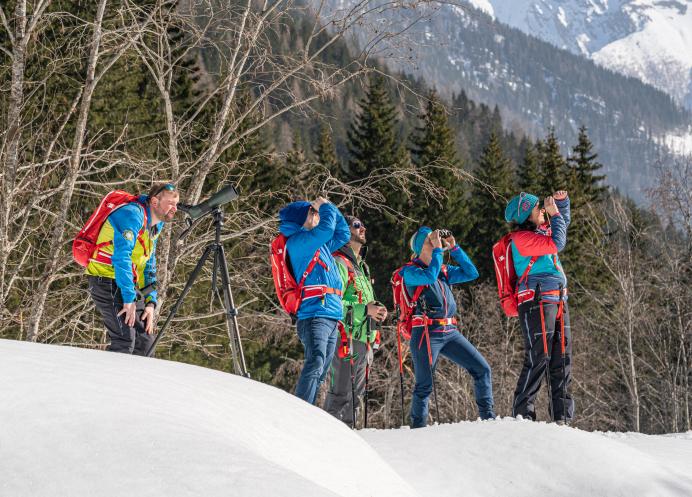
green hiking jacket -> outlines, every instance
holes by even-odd
[[[368,329],[367,308],[368,303],[375,301],[374,291],[372,285],[368,266],[362,258],[357,258],[352,248],[347,244],[335,253],[335,257],[342,281],[342,286],[345,290],[342,298],[343,310],[342,321],[348,334],[352,334],[348,317],[349,306],[353,308],[353,339],[365,343],[368,337],[371,343],[375,341],[375,330],[369,333]],[[350,262],[354,273],[352,282],[350,282],[348,265],[341,256],[346,257]],[[362,297],[359,299],[358,291]]]

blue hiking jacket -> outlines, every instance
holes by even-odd
[[[557,290],[561,287],[566,289],[567,283],[566,276],[559,260],[558,253],[565,248],[567,241],[567,229],[571,221],[569,198],[562,200],[555,200],[560,214],[552,216],[550,227],[546,225],[539,227],[535,232],[519,231],[512,234],[512,252],[515,269],[518,279],[524,272],[533,256],[538,257],[529,273],[527,280],[518,287],[518,291],[529,289],[535,290],[540,283],[541,292]],[[545,296],[544,300],[559,301],[558,296]]]
[[[413,296],[417,286],[428,285],[421,294],[414,315],[422,315],[425,309],[428,318],[433,319],[451,318],[456,316],[457,306],[450,286],[474,280],[479,276],[477,269],[468,256],[457,244],[450,252],[457,265],[447,265],[447,276],[442,272],[443,250],[439,248],[433,249],[431,262],[428,267],[419,259],[414,259],[415,265],[404,266],[401,273],[409,296]],[[429,326],[429,331],[450,331],[456,329],[456,325],[443,325],[435,324]]]
[[[322,264],[317,263],[305,281],[305,286],[318,285],[343,291],[341,277],[332,253],[350,241],[350,230],[348,224],[337,207],[330,203],[324,203],[319,208],[320,222],[313,230],[306,230],[302,225],[289,221],[282,221],[279,228],[281,233],[287,237],[286,248],[296,282],[300,282],[301,277],[315,253],[319,249],[319,258]],[[326,294],[323,299],[313,298],[303,300],[297,314],[298,320],[316,317],[324,317],[340,321],[342,317],[342,298],[335,294]]]
[[[118,209],[107,218],[113,228],[113,251],[112,262],[114,270],[116,284],[120,290],[125,303],[136,301],[135,283],[133,283],[132,258],[137,240],[137,235],[142,227],[144,220],[142,206],[137,203],[130,203]],[[151,214],[147,195],[141,195],[138,200],[145,205],[148,223],[148,238],[153,240],[149,258],[143,270],[144,281],[141,281],[139,286],[142,287],[156,281],[156,257],[155,253],[159,235],[164,226],[165,222],[159,222],[155,226],[151,226]],[[157,299],[157,292],[153,291],[147,297],[146,301],[155,303]],[[128,232],[134,233],[134,238],[130,239]]]

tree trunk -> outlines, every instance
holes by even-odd
[[[97,82],[95,76],[102,36],[102,22],[106,6],[108,0],[100,0],[95,21],[87,72],[77,124],[73,139],[72,152],[65,180],[63,182],[63,191],[57,216],[54,221],[51,232],[50,257],[44,269],[44,277],[41,281],[35,298],[27,333],[27,341],[37,341],[39,333],[39,325],[45,309],[45,305],[51,285],[54,280],[59,261],[63,257],[64,235],[70,203],[74,192],[75,183],[79,175],[82,149],[86,132],[89,111],[94,90]]]

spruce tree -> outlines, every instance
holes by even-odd
[[[397,111],[392,102],[383,78],[375,76],[371,81],[366,95],[359,103],[360,108],[349,129],[347,146],[350,156],[348,167],[344,175],[347,181],[363,180],[376,170],[381,175],[388,173],[385,178],[370,186],[379,190],[384,197],[385,205],[395,211],[402,211],[411,207],[413,199],[407,199],[401,192],[401,185],[392,179],[396,171],[403,171],[410,167],[410,161],[407,150],[400,144],[399,135],[400,124]],[[368,244],[372,253],[377,254],[370,259],[371,273],[374,277],[376,290],[381,299],[389,295],[388,283],[391,271],[405,259],[408,253],[405,240],[407,233],[402,237],[403,220],[386,208],[363,210],[357,203],[345,208],[355,214],[360,216],[368,228]]]
[[[559,190],[564,190],[568,187],[567,180],[567,164],[565,159],[561,153],[559,144],[555,135],[554,129],[551,129],[542,147],[541,162],[542,177],[540,184],[540,191],[535,193],[541,198]]]
[[[579,200],[584,203],[601,201],[607,189],[601,184],[606,177],[595,173],[603,167],[597,160],[598,156],[593,150],[593,146],[588,136],[586,126],[581,126],[579,130],[578,141],[577,145],[573,147],[571,157],[567,160],[570,167],[570,187],[572,191],[580,197]]]
[[[491,133],[489,141],[484,148],[475,172],[475,180],[470,201],[471,228],[465,239],[470,245],[469,249],[482,278],[486,278],[492,275],[494,271],[491,254],[493,244],[507,232],[507,226],[504,217],[504,212],[507,201],[515,194],[514,173],[511,162],[505,154],[501,146],[499,136],[495,133]]]
[[[338,178],[342,178],[342,168],[337,156],[333,140],[331,128],[326,123],[322,123],[320,127],[320,133],[318,142],[313,152],[316,158],[317,162],[327,168],[332,175]]]
[[[430,223],[441,223],[436,226],[450,229],[459,236],[468,231],[466,201],[464,197],[465,188],[459,176],[462,171],[461,163],[457,156],[454,134],[449,125],[446,109],[433,90],[429,95],[425,110],[419,117],[422,126],[417,127],[411,138],[411,153],[414,166],[423,173],[429,174],[432,180],[446,192],[446,198],[427,201],[418,194],[415,209],[415,217]]]
[[[400,168],[405,166],[407,162],[406,151],[399,143],[399,131],[400,125],[397,111],[392,102],[383,78],[378,76],[371,80],[366,96],[359,103],[360,111],[357,115],[348,132],[348,149],[350,156],[347,175],[350,179],[360,179],[369,175],[372,171],[383,168]]]
[[[568,184],[572,222],[569,228],[568,243],[563,256],[563,262],[573,278],[586,288],[596,289],[602,286],[607,276],[602,260],[596,256],[598,252],[592,244],[600,243],[601,233],[606,221],[599,206],[607,189],[600,184],[604,176],[593,174],[603,166],[596,161],[598,155],[593,151],[593,147],[588,137],[586,128],[582,126],[579,131],[578,144],[572,148],[572,155],[568,160],[569,169]]]
[[[535,194],[540,191],[541,187],[540,150],[540,142],[535,145],[528,142],[526,145],[523,159],[521,164],[517,170],[517,186],[522,191]]]

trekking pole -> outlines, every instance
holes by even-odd
[[[539,309],[544,352],[546,362],[545,369],[546,384],[548,393],[549,405],[549,414],[552,420],[554,420],[554,415],[550,374],[550,356],[548,352],[547,336],[545,322],[543,303],[540,291],[540,283],[536,289],[537,300],[539,304]]]
[[[559,305],[560,323],[560,337],[561,349],[562,371],[562,411],[563,419],[566,424],[567,418],[566,393],[566,348],[565,325],[564,291],[562,285],[560,285],[559,294],[560,301]]]
[[[352,403],[352,421],[351,428],[355,430],[356,424],[356,406],[355,383],[354,353],[353,344],[353,332],[354,324],[353,307],[352,305],[348,307],[347,315],[347,319],[350,328],[349,339],[349,358],[351,383]]]
[[[426,339],[430,370],[433,389],[433,395],[435,406],[436,415],[436,420],[439,424],[440,420],[440,414],[438,400],[435,377],[435,368],[433,364],[433,360],[431,348],[430,336],[427,323],[428,319],[427,314],[427,303],[423,300],[422,308],[423,312],[424,326],[424,334]]]
[[[372,323],[372,318],[368,316],[366,338],[366,363],[365,376],[364,399],[364,423],[363,427],[367,429],[368,425],[368,394],[370,366],[369,359],[369,354],[371,349],[370,342]]]
[[[398,356],[399,370],[401,393],[400,397],[401,399],[401,415],[402,419],[401,426],[405,426],[404,401],[404,392],[403,369],[402,353],[401,338],[401,334],[399,328],[399,323],[397,323],[396,331],[397,341],[397,348]],[[400,308],[397,304],[396,309],[396,316],[400,316]]]

